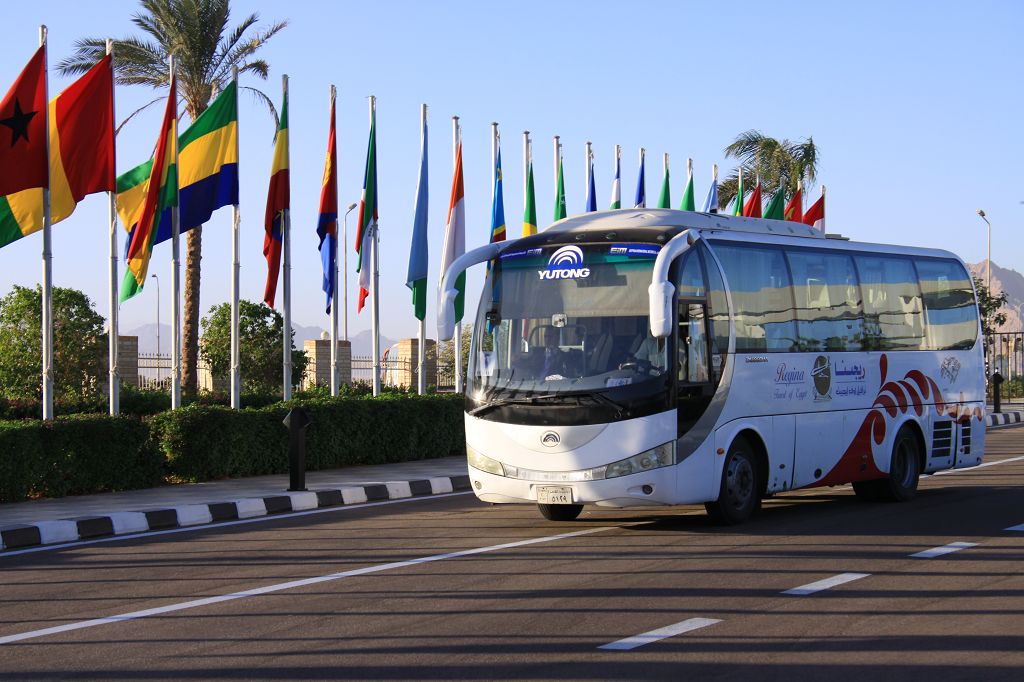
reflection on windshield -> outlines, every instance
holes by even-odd
[[[478,311],[468,387],[476,397],[509,398],[519,394],[590,391],[638,383],[663,376],[668,366],[665,342],[655,339],[649,332],[647,291],[656,250],[649,247],[641,254],[614,253],[616,247],[624,252],[626,247],[605,245],[579,248],[570,273],[553,275],[549,262],[559,257],[554,247],[519,259],[504,259],[493,268]]]

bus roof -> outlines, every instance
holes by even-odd
[[[678,232],[688,228],[703,230],[723,230],[769,234],[780,236],[825,239],[824,235],[810,226],[797,222],[764,219],[668,209],[657,209],[640,208],[631,210],[619,209],[585,213],[560,220],[544,230],[545,234],[586,231],[605,231],[619,229],[660,229],[668,233]]]

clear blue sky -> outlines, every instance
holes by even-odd
[[[698,198],[707,192],[712,163],[731,169],[721,151],[738,133],[753,128],[780,139],[812,136],[821,151],[820,180],[828,186],[828,227],[857,239],[948,248],[972,263],[985,258],[985,231],[975,209],[983,207],[994,223],[994,260],[1001,266],[1024,270],[1024,192],[1019,171],[1024,142],[1016,133],[1022,112],[1021,81],[1023,6],[1020,2],[604,2],[273,2],[233,0],[234,20],[257,11],[264,23],[285,18],[292,23],[260,53],[271,65],[270,80],[257,84],[279,102],[281,73],[291,75],[291,145],[295,323],[326,327],[315,226],[327,133],[328,85],[338,85],[339,205],[359,200],[367,141],[367,94],[378,96],[382,332],[393,338],[416,334],[405,280],[419,155],[419,103],[430,105],[430,290],[435,288],[451,180],[451,114],[460,115],[464,128],[468,248],[488,240],[490,213],[490,121],[502,124],[507,233],[520,235],[522,208],[521,132],[529,128],[534,134],[538,211],[542,227],[550,222],[553,206],[551,135],[560,134],[565,145],[568,211],[581,212],[584,201],[584,141],[594,141],[599,207],[608,205],[615,143],[623,145],[623,204],[632,199],[638,146],[648,149],[648,198],[657,197],[662,152],[671,153],[674,202],[682,196],[686,156],[694,157]],[[38,23],[49,24],[51,66],[69,54],[76,38],[133,35],[131,0],[38,1],[5,11],[4,40],[0,48],[0,84],[7,89],[36,46]],[[266,109],[243,96],[241,103],[242,297],[259,301],[267,270],[262,254],[264,211],[274,128]],[[54,282],[85,290],[106,315],[106,197],[91,196],[70,219],[54,227]],[[221,209],[203,232],[202,311],[229,298],[230,209]],[[0,293],[40,281],[41,234],[0,249]],[[119,173],[149,157],[162,107],[153,107],[127,125],[117,142]],[[142,294],[121,306],[122,330],[155,320],[156,290],[149,283]],[[156,247],[151,270],[161,277],[164,321],[169,319],[170,243]],[[156,94],[137,85],[116,91],[118,120]],[[350,332],[369,328],[369,311],[354,315],[355,278],[350,274]],[[481,279],[470,276],[470,309],[475,308]],[[68,83],[51,72],[51,95]],[[434,336],[434,303],[428,307],[428,332]]]

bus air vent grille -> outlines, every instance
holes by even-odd
[[[968,423],[962,425],[961,432],[961,443],[963,450],[963,454],[967,455],[971,454],[971,425]]]
[[[940,422],[935,422],[933,432],[932,457],[937,458],[941,458],[950,457],[952,450],[952,421],[942,421]]]

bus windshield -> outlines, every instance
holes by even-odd
[[[568,393],[592,393],[619,386],[632,386],[665,377],[669,364],[665,341],[654,338],[649,331],[647,291],[659,246],[647,244],[604,244],[594,245],[565,245],[511,251],[492,264],[478,311],[468,377],[469,395],[480,401]]]

